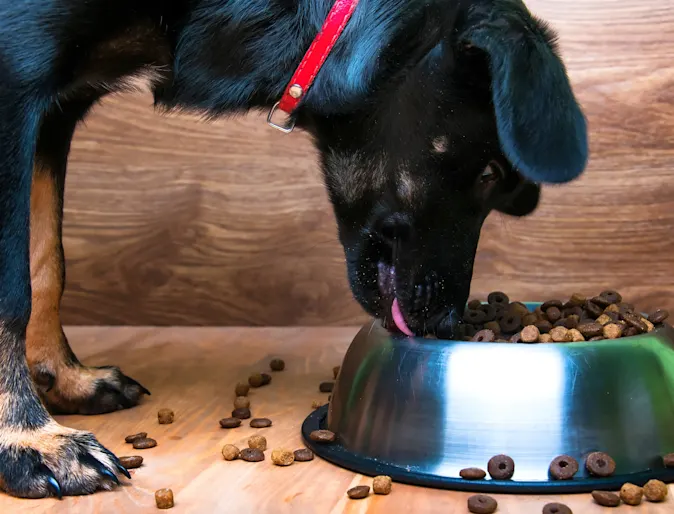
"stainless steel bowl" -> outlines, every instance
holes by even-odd
[[[347,352],[329,406],[310,415],[303,428],[305,436],[314,428],[328,428],[338,435],[338,444],[324,447],[307,441],[318,454],[340,465],[370,475],[385,473],[402,482],[477,491],[578,492],[604,487],[618,487],[626,481],[641,483],[653,477],[674,482],[674,470],[664,468],[661,456],[674,450],[674,330],[667,326],[639,336],[610,341],[555,344],[533,344],[479,343],[423,339],[392,335],[376,321],[360,330]],[[517,466],[512,481],[486,480],[471,482],[459,479],[459,471],[467,466],[486,469],[488,460],[497,453],[512,456]],[[609,453],[617,463],[616,476],[604,479],[590,478],[582,465],[585,456],[595,450]],[[571,481],[551,481],[547,472],[552,459],[561,454],[571,455],[581,463],[581,472]]]

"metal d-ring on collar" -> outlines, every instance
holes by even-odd
[[[268,125],[284,133],[291,133],[295,126],[295,119],[292,115],[302,99],[306,94],[326,59],[336,43],[347,24],[360,0],[336,0],[333,5],[322,27],[304,56],[279,101],[274,104],[267,116]],[[287,114],[288,118],[283,122],[274,122],[273,118],[278,110]]]

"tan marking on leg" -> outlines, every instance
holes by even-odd
[[[59,234],[60,200],[52,174],[36,165],[34,170],[31,194],[30,229],[30,262],[32,297],[32,311],[27,330],[27,359],[30,367],[40,366],[46,368],[58,378],[58,393],[66,398],[83,398],[93,393],[96,379],[113,375],[109,370],[96,370],[73,365],[69,360],[70,351],[62,331],[60,317],[60,304],[63,287],[62,280],[63,274]]]
[[[32,311],[27,330],[27,355],[29,363],[51,361],[59,348],[54,348],[54,341],[61,339],[54,336],[57,332],[60,337],[61,327],[59,313],[62,285],[61,281],[62,269],[59,257],[58,218],[58,195],[52,176],[46,171],[36,167],[34,171],[31,195],[30,224],[30,264],[32,295]]]

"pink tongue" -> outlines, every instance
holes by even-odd
[[[392,314],[393,320],[398,329],[403,333],[408,336],[414,336],[414,333],[410,330],[405,321],[400,308],[397,298],[394,298],[392,305]]]

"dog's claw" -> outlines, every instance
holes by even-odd
[[[103,468],[100,472],[102,473],[101,474],[107,477],[117,485],[120,485],[120,482],[118,478],[113,472],[106,468]]]
[[[60,486],[53,473],[50,469],[45,466],[44,471],[47,476],[47,488],[50,492],[60,500],[62,500],[62,491]]]
[[[127,377],[127,379],[130,383],[135,385],[138,386],[142,393],[149,396],[151,395],[151,392],[141,384],[137,381],[129,377]]]
[[[131,479],[131,475],[127,469],[119,463],[115,463],[116,466],[119,472],[123,474],[126,478]]]

